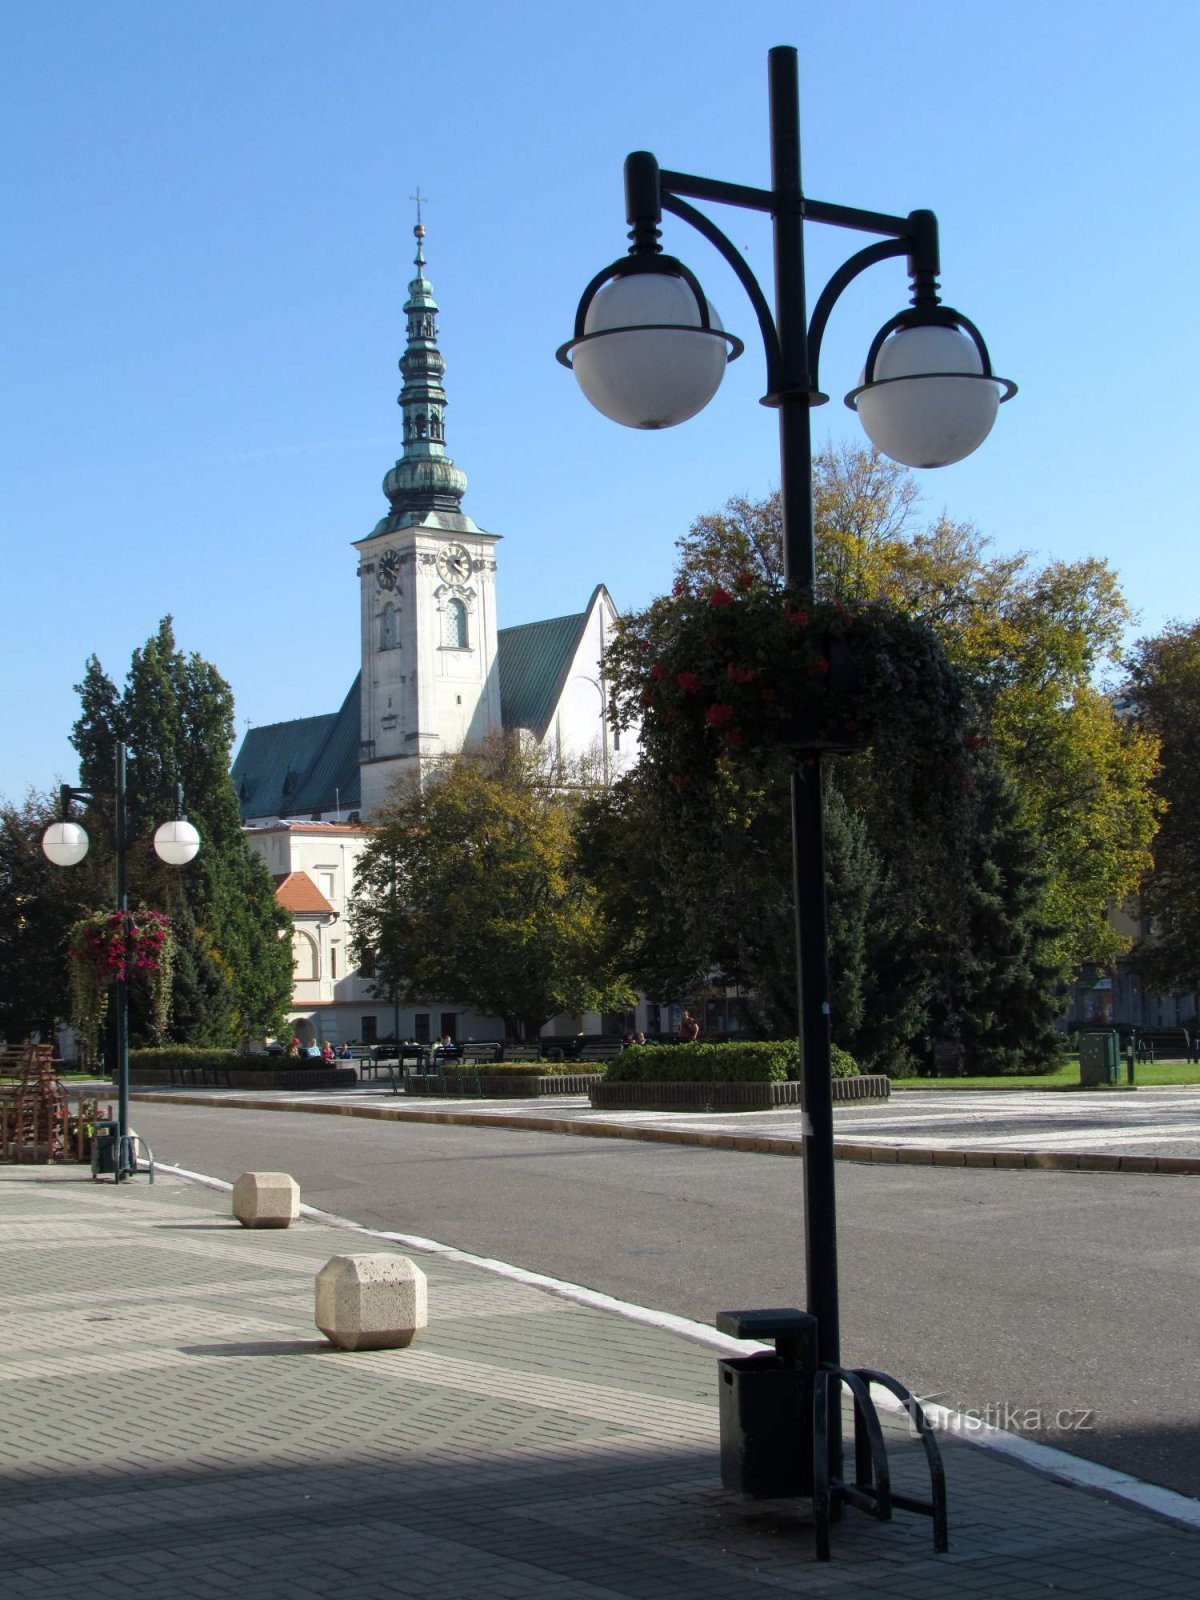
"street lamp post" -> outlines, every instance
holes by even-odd
[[[118,1183],[137,1168],[129,1147],[129,1069],[127,981],[123,964],[116,979],[116,1033],[118,1104],[115,1179]],[[94,799],[90,791],[63,785],[60,791],[62,821],[50,825],[42,836],[42,850],[52,863],[68,868],[84,860],[90,844],[85,828],[69,819],[72,799]],[[126,775],[126,745],[117,743],[114,825],[114,848],[116,867],[116,908],[128,936],[128,903],[126,881],[126,854],[130,839]],[[176,785],[176,819],[160,824],[154,835],[155,853],[168,865],[181,866],[192,860],[199,850],[200,840],[196,827],[182,817],[182,788]]]
[[[630,252],[593,277],[579,302],[573,339],[557,351],[593,404],[616,422],[646,430],[674,425],[697,413],[715,394],[727,363],[743,353],[742,341],[726,332],[693,273],[659,245],[661,214],[666,209],[699,231],[731,266],[751,301],[763,338],[768,384],[762,403],[778,410],[784,575],[787,585],[812,594],[816,580],[811,470],[811,408],[827,401],[817,381],[822,340],[832,309],[847,286],[867,268],[892,257],[906,256],[912,303],[882,327],[870,345],[860,384],[845,397],[879,450],[905,465],[930,468],[960,460],[981,444],[1015,385],[994,375],[984,339],[968,319],[940,302],[938,231],[934,213],[920,210],[898,217],[810,199],[802,193],[797,62],[793,47],[776,47],[769,52],[772,187],[766,190],[660,169],[654,155],[636,151],[624,163]],[[805,1108],[808,1120],[804,1159],[807,1305],[816,1322],[817,1358],[822,1369],[840,1373],[840,1356],[821,759],[819,748],[791,779],[797,978]],[[739,250],[689,198],[770,214],[774,238],[775,312]],[[804,272],[805,220],[883,236],[851,256],[832,276],[807,317]],[[840,1431],[835,1407],[829,1419],[827,1466],[835,1483],[841,1474]]]

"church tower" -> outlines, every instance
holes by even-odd
[[[399,364],[403,379],[398,401],[403,417],[403,452],[382,482],[390,509],[367,537],[357,542],[361,591],[361,804],[364,821],[382,806],[398,777],[417,783],[443,759],[481,741],[501,727],[495,600],[496,536],[483,531],[460,509],[467,478],[446,453],[444,363],[437,344],[436,303],[425,270],[424,229],[418,217],[416,275],[408,286],[406,347]]]

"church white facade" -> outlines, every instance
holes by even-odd
[[[403,450],[382,483],[390,511],[357,544],[361,649],[361,670],[338,711],[249,729],[232,767],[248,839],[275,877],[278,899],[293,913],[295,971],[291,1025],[303,1037],[341,1042],[399,1037],[434,1038],[447,1031],[458,1039],[499,1037],[501,1024],[448,1001],[396,1008],[370,995],[370,977],[351,968],[347,927],[355,864],[376,814],[397,782],[424,782],[440,763],[503,730],[519,730],[558,759],[586,758],[610,782],[637,752],[609,723],[603,663],[618,614],[604,585],[597,586],[580,612],[501,630],[496,613],[501,536],[481,529],[461,508],[467,478],[446,453],[444,366],[437,343],[436,304],[424,268],[424,227],[417,223],[416,275],[409,285],[402,388]],[[599,1019],[563,1019],[559,1031],[599,1028]]]

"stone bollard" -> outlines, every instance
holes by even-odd
[[[287,1228],[299,1215],[299,1187],[289,1174],[279,1172],[245,1172],[235,1181],[232,1193],[232,1213],[245,1228]]]
[[[427,1282],[425,1273],[405,1256],[381,1253],[332,1257],[316,1276],[316,1326],[339,1348],[352,1351],[406,1347],[411,1343],[417,1331],[427,1325]]]

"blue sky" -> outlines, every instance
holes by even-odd
[[[500,535],[500,624],[574,612],[602,580],[622,608],[638,607],[670,584],[676,535],[733,494],[764,495],[777,481],[777,438],[749,308],[726,266],[685,226],[668,220],[667,245],[688,260],[747,349],[706,413],[670,433],[631,434],[594,413],[553,358],[586,279],[625,248],[620,167],[628,150],[647,147],[673,168],[764,186],[768,180],[766,50],[778,42],[800,46],[805,189],[816,198],[900,213],[928,206],[941,220],[944,297],[980,324],[998,369],[1022,386],[976,457],[923,479],[927,510],[974,520],[1000,550],[1029,549],[1043,559],[1106,555],[1149,631],[1200,615],[1195,490],[1196,258],[1197,8],[1175,3],[845,0],[823,6],[755,0],[708,10],[674,0],[612,0],[604,7],[446,0],[434,7],[369,0],[46,0],[8,11],[0,54],[0,130],[10,179],[1,280],[0,527],[3,573],[1,796],[73,778],[73,689],[91,652],[119,679],[134,649],[171,611],[181,646],[213,661],[234,686],[240,726],[336,709],[358,666],[357,587],[352,547],[384,510],[379,480],[400,451],[399,372],[417,185],[426,196],[428,270],[441,308],[449,451],[470,478],[465,510]],[[870,336],[906,299],[901,266],[877,267],[845,297],[828,332],[822,378],[837,402],[815,415],[818,440],[858,435],[839,397],[855,382]],[[859,236],[809,228],[810,301]],[[769,229],[746,212],[719,218],[769,282]]]

